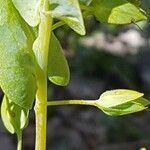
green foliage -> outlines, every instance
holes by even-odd
[[[11,1],[12,0],[1,0],[0,3],[1,5],[0,10],[1,14],[0,33],[0,57],[1,55],[0,64],[0,85],[5,94],[11,101],[25,108],[30,109],[32,108],[33,102],[35,96],[36,90],[36,73],[35,62],[36,62],[33,51],[32,50],[33,39],[32,32],[30,28],[23,20],[19,15],[15,9]]]
[[[86,11],[89,11],[89,14],[93,14],[96,17],[98,21],[106,23],[117,24],[128,24],[130,23],[139,21],[147,19],[146,18],[146,17],[141,10],[132,3],[131,3],[126,0],[115,0],[113,3],[112,0],[93,0],[89,7],[90,7],[90,9]]]
[[[64,56],[63,51],[59,42],[55,35],[52,32],[52,36],[50,42],[49,54],[48,61],[48,76],[49,80],[55,84],[63,86],[65,86],[69,83],[70,75],[69,68],[66,58]]]
[[[147,108],[147,107],[150,103],[149,101],[144,98],[143,97],[143,93],[140,93],[135,91],[123,89],[118,89],[120,90],[115,90],[107,91],[102,94],[97,102],[96,106],[98,107],[107,114],[110,115],[115,116],[124,115],[141,111]]]
[[[51,17],[56,18],[64,22],[68,25],[75,31],[80,34],[83,35],[85,34],[85,29],[83,21],[82,15],[79,4],[78,0],[49,0],[50,6],[50,8],[49,15],[50,13]]]
[[[105,107],[114,107],[122,104],[127,103],[131,101],[139,98],[143,96],[145,94],[134,91],[130,90],[125,90],[119,89],[121,90],[117,90],[107,91],[102,94],[99,99],[101,105]]]
[[[22,131],[24,129],[28,122],[28,113],[29,111],[17,105],[11,101],[10,101],[5,95],[2,102],[2,107],[1,111],[2,119],[5,125],[5,126],[10,133],[15,134],[13,133],[18,133]]]
[[[85,28],[82,14],[93,15],[101,22],[116,24],[127,24],[147,19],[140,7],[140,0],[31,0],[0,0],[0,57],[1,55],[0,64],[0,86],[4,93],[4,96],[1,107],[1,115],[5,126],[11,134],[17,133],[18,139],[18,150],[21,150],[20,141],[22,130],[26,127],[28,120],[28,115],[29,111],[33,106],[35,95],[37,99],[36,100],[35,109],[37,121],[37,136],[40,135],[37,139],[37,150],[44,150],[45,145],[46,131],[45,127],[46,125],[46,109],[47,99],[46,95],[47,81],[47,76],[52,83],[63,86],[68,84],[70,76],[69,68],[60,44],[58,40],[52,31],[53,20],[60,25],[66,24],[76,32],[81,35],[85,35]],[[140,111],[146,109],[149,104],[149,101],[143,98],[143,94],[135,91],[125,90],[115,90],[113,91],[108,91],[102,94],[99,100],[93,101],[74,101],[78,103],[71,101],[65,101],[64,104],[73,104],[92,105],[96,106],[109,115],[124,115]],[[57,105],[63,104],[62,102],[58,102]],[[57,103],[53,102],[53,106]]]
[[[9,132],[13,134],[15,133],[17,134],[18,144],[18,150],[21,150],[22,138],[22,130],[27,126],[28,122],[28,115],[29,111],[28,110],[21,107],[13,102],[9,100],[8,99],[6,96],[4,96],[1,107],[1,112],[2,120],[5,126]]]
[[[12,0],[15,6],[21,15],[24,19],[30,26],[34,27],[38,25],[40,21],[40,13],[42,5],[43,0],[31,0],[33,1],[29,0]]]

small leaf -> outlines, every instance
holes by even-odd
[[[32,46],[34,39],[34,35],[32,30],[20,16],[10,0],[1,0],[0,3],[1,4],[0,11],[1,12],[0,17],[1,20],[0,25],[0,58],[1,56],[0,63],[0,85],[3,91],[8,98],[9,99],[18,105],[25,108],[30,109],[32,108],[37,87],[36,84],[36,62],[34,54],[32,50]]]
[[[105,113],[112,116],[116,116],[125,115],[141,111],[145,110],[150,103],[150,101],[144,98],[143,97],[139,97],[140,95],[142,93],[140,93],[133,91],[130,90],[130,94],[128,96],[129,90],[124,90],[124,92],[126,91],[126,93],[122,94],[123,90],[119,91],[117,90],[113,90],[113,93],[112,91],[105,92],[105,93],[101,95],[105,97],[104,99],[109,103],[105,104],[102,104],[100,100],[97,100],[95,104],[95,106],[102,110]],[[111,101],[108,102],[107,100],[110,98],[111,100],[111,96],[114,101],[113,106]],[[135,95],[140,98],[131,100]],[[116,93],[114,91],[117,91],[116,94],[116,97],[112,96],[113,95]]]
[[[34,27],[38,25],[40,21],[40,13],[42,2],[44,0],[12,0],[15,6],[21,15],[24,19],[30,26]]]
[[[117,108],[118,107],[114,108],[103,108],[102,111],[107,114],[112,116],[116,116],[125,115],[137,112],[142,111],[146,109],[147,108],[139,104],[135,104],[131,102],[127,104],[124,104],[124,106],[121,106]]]
[[[136,7],[135,4],[131,3],[126,0],[113,0],[115,1],[109,0],[93,0],[91,4],[90,5],[89,11],[101,22],[113,24],[128,24],[133,22],[133,21],[135,22],[147,19],[147,18],[143,13],[140,8]]]
[[[141,97],[137,99],[132,102],[137,103],[143,106],[148,106],[150,103],[150,101],[142,97]]]
[[[1,111],[2,119],[5,126],[10,133],[15,134],[13,133],[18,133],[23,130],[26,126],[28,122],[28,115],[29,111],[23,108],[9,100],[8,99],[5,95],[2,102]]]
[[[50,15],[54,18],[56,18],[64,22],[69,26],[75,31],[80,34],[83,35],[85,34],[85,29],[83,21],[82,15],[79,4],[78,0],[49,0],[50,6]]]
[[[100,97],[98,101],[99,101],[100,105],[102,105],[104,107],[108,108],[120,105],[128,102],[133,101],[143,96],[145,94],[141,93],[140,93],[136,91],[124,89],[119,89],[117,90],[112,90],[104,92]]]
[[[4,125],[9,132],[13,134],[15,133],[15,130],[11,122],[11,117],[12,117],[10,113],[9,112],[9,107],[8,100],[6,100],[6,97],[4,97],[1,105],[1,114],[2,120],[4,124]]]
[[[58,40],[54,34],[52,32],[52,36],[51,38],[49,51],[48,62],[48,76],[49,80],[55,84],[63,86],[66,86],[69,82],[70,76],[69,67],[66,59],[63,53],[62,47],[61,46]]]

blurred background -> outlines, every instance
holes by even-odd
[[[59,87],[54,85],[49,82],[48,93],[49,100],[62,99],[98,99],[101,93],[107,90],[123,88],[133,89],[145,93],[145,97],[149,99],[150,97],[150,20],[125,26],[118,26],[102,24],[96,21],[93,17],[85,18],[87,32],[86,36],[82,37],[76,34],[70,29],[65,26],[56,30],[55,32],[61,43],[70,66],[71,76],[70,84],[66,87]],[[149,109],[139,113],[121,117],[111,117],[98,110],[97,108],[85,106],[61,106],[57,107],[50,107],[48,110],[48,127],[47,150],[139,150],[142,146],[150,150],[150,113]],[[31,112],[29,126],[24,130],[23,141],[24,149],[29,150],[34,150],[35,127],[34,112]],[[7,132],[0,119],[0,149],[11,150],[15,150],[16,144],[16,139]],[[147,12],[150,17],[150,0],[143,0],[142,2],[143,7]]]

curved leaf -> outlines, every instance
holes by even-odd
[[[128,102],[133,101],[143,96],[145,94],[141,93],[140,93],[136,91],[124,89],[119,89],[117,90],[112,90],[104,92],[100,97],[98,101],[99,101],[100,105],[102,105],[102,106],[107,108],[114,107],[119,105],[124,104]]]
[[[149,101],[142,97],[139,98],[135,100],[124,103],[116,106],[110,107],[102,107],[99,100],[96,104],[96,106],[99,108],[105,113],[112,116],[116,116],[125,115],[141,111],[145,110],[150,103],[150,101]]]
[[[108,115],[114,116],[118,116],[125,115],[137,112],[142,111],[146,109],[147,108],[138,104],[129,103],[128,105],[124,106],[124,110],[123,108],[118,109],[112,108],[105,108],[101,110]]]
[[[9,104],[7,100],[6,101],[6,97],[4,97],[1,105],[1,117],[4,124],[4,125],[9,132],[13,134],[15,133],[15,130],[11,122],[11,113],[9,111]]]
[[[56,18],[64,22],[69,26],[75,31],[80,34],[83,35],[85,34],[85,29],[83,21],[82,14],[80,9],[78,0],[49,0],[50,6],[50,15],[54,18]]]
[[[0,3],[1,6],[0,9],[1,14],[0,15],[1,22],[0,23],[0,58],[1,56],[0,63],[0,85],[5,94],[8,98],[9,99],[20,106],[28,109],[32,108],[33,103],[37,87],[36,86],[36,72],[35,67],[36,61],[32,49],[33,39],[34,41],[32,32],[29,27],[18,14],[11,1],[12,0],[1,0]]]
[[[49,51],[48,62],[48,76],[49,80],[55,84],[63,86],[66,86],[69,82],[70,76],[69,67],[66,59],[63,53],[62,47],[61,46],[58,40],[54,34],[52,32],[52,36],[51,38]]]
[[[42,2],[44,0],[12,0],[15,6],[21,15],[24,19],[29,25],[34,27],[38,25],[40,21],[40,16],[39,18]]]
[[[89,9],[91,13],[92,14],[101,22],[113,24],[128,24],[130,23],[139,21],[147,19],[147,18],[140,9],[141,8],[136,7],[135,4],[131,3],[126,0],[93,0],[91,4],[90,5],[91,8]]]
[[[18,134],[20,131],[24,129],[28,122],[28,115],[29,111],[19,106],[12,102],[13,101],[8,100],[6,96],[4,96],[1,107],[1,112],[2,120],[5,126],[9,132],[13,134],[16,133]]]

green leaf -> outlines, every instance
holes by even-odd
[[[131,102],[127,104],[126,104],[123,106],[119,108],[103,108],[102,111],[108,115],[115,116],[125,115],[137,112],[142,111],[146,109],[147,108],[139,104],[135,104]]]
[[[12,115],[9,111],[9,107],[10,107],[8,102],[4,96],[1,106],[1,117],[4,124],[4,125],[9,132],[13,134],[15,133],[15,130],[11,122]]]
[[[143,106],[148,106],[150,103],[150,101],[142,97],[139,98],[133,101],[133,103],[137,103]]]
[[[112,90],[104,92],[100,97],[98,101],[100,102],[98,103],[104,107],[108,108],[117,106],[128,102],[133,101],[143,96],[143,93],[140,93],[136,91],[124,89],[120,89],[116,90]]]
[[[102,108],[102,111],[107,114],[109,115],[116,116],[125,115],[133,113],[142,111],[148,108],[145,106],[148,106],[150,103],[150,101],[147,100],[141,97],[141,98],[136,99],[138,100],[133,101],[123,104],[113,107],[109,108]]]
[[[55,18],[56,18],[62,21],[72,28],[73,30],[82,35],[86,34],[85,33],[85,29],[83,21],[82,14],[80,9],[78,0],[49,0],[50,6],[50,12],[49,12],[52,17]]]
[[[55,84],[63,86],[66,86],[69,82],[70,76],[69,67],[66,59],[63,53],[62,47],[61,46],[58,40],[54,34],[52,32],[52,36],[51,38],[49,51],[48,62],[48,76],[49,80]]]
[[[9,132],[13,134],[15,133],[19,134],[18,133],[21,131],[25,128],[28,122],[28,115],[29,111],[23,108],[9,100],[8,100],[6,96],[4,96],[1,107],[1,112],[2,120],[6,128]]]
[[[89,11],[101,22],[113,24],[128,24],[133,22],[133,21],[135,22],[147,19],[147,18],[140,9],[141,8],[136,7],[135,4],[131,3],[126,0],[93,0],[90,6]]]
[[[24,19],[29,25],[34,27],[38,25],[40,21],[40,13],[41,7],[43,0],[12,0],[13,2],[13,3],[21,15]]]
[[[145,110],[150,103],[150,101],[142,97],[143,95],[144,94],[134,91],[130,90],[118,89],[120,90],[116,90],[108,91],[104,92],[100,97],[100,99],[96,101],[94,105],[100,109],[105,113],[109,115],[116,116],[125,115],[141,111]]]
[[[0,63],[0,85],[5,94],[12,101],[17,104],[24,108],[31,109],[33,104],[34,99],[37,87],[36,84],[36,69],[35,71],[36,62],[34,54],[32,50],[32,46],[34,39],[34,34],[33,36],[32,31],[30,28],[24,21],[20,16],[14,7],[11,1],[12,0],[1,0],[0,3],[1,7],[0,8],[0,21],[1,19],[0,26],[0,58],[1,56]]]

